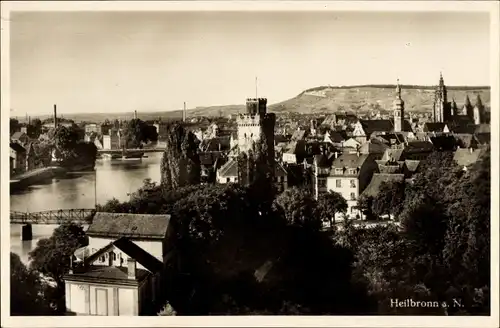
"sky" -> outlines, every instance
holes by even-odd
[[[446,85],[489,85],[489,18],[487,13],[433,12],[330,12],[12,12],[10,19],[11,116],[50,114],[55,103],[61,113],[155,111],[178,110],[186,102],[188,107],[243,104],[246,98],[255,96],[257,76],[257,95],[273,103],[294,97],[305,89],[323,85],[392,84],[399,78],[402,84],[435,85],[442,71]]]

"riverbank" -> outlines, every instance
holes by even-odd
[[[65,175],[68,171],[66,169],[56,166],[50,166],[52,167],[41,168],[30,171],[17,176],[12,177],[10,180],[10,192],[19,191],[24,189],[32,185],[46,180]]]

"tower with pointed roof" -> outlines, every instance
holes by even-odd
[[[479,94],[477,95],[476,104],[473,109],[473,118],[474,124],[478,125],[482,123],[483,123],[484,107],[484,106],[482,103],[482,101]]]
[[[440,73],[439,85],[437,87],[435,93],[433,109],[433,122],[444,122],[448,121],[451,117],[451,105],[448,101],[447,96],[447,91],[442,74]]]
[[[455,100],[453,97],[451,105],[451,112],[450,110],[451,117],[453,117],[459,115],[458,110],[458,108]]]
[[[404,102],[401,97],[401,86],[399,83],[399,79],[397,80],[396,93],[396,98],[393,102],[394,127],[394,132],[399,132],[403,131],[404,123]]]
[[[473,107],[470,101],[470,99],[468,95],[466,95],[466,97],[462,110],[462,115],[466,115],[467,116],[472,120],[473,120]]]

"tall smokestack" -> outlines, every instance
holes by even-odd
[[[137,119],[137,110],[134,110],[134,119]]]
[[[183,111],[183,122],[187,121],[186,120],[186,102],[184,102]]]
[[[56,128],[58,126],[57,117],[57,107],[55,103],[54,106],[54,127]]]

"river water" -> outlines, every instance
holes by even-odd
[[[10,195],[10,208],[15,211],[32,212],[60,209],[93,208],[97,199],[97,204],[103,204],[110,199],[115,198],[121,201],[129,200],[129,193],[133,192],[142,186],[144,179],[149,178],[155,182],[160,182],[160,165],[162,153],[147,153],[148,158],[143,158],[142,163],[132,164],[112,164],[108,161],[97,161],[95,172],[73,173],[63,178],[55,179],[45,184],[32,186],[22,192]],[[33,225],[33,241],[21,241],[20,232],[21,226],[12,224],[10,233],[11,251],[19,255],[24,263],[28,263],[28,254],[36,245],[38,240],[49,237],[57,225]]]

